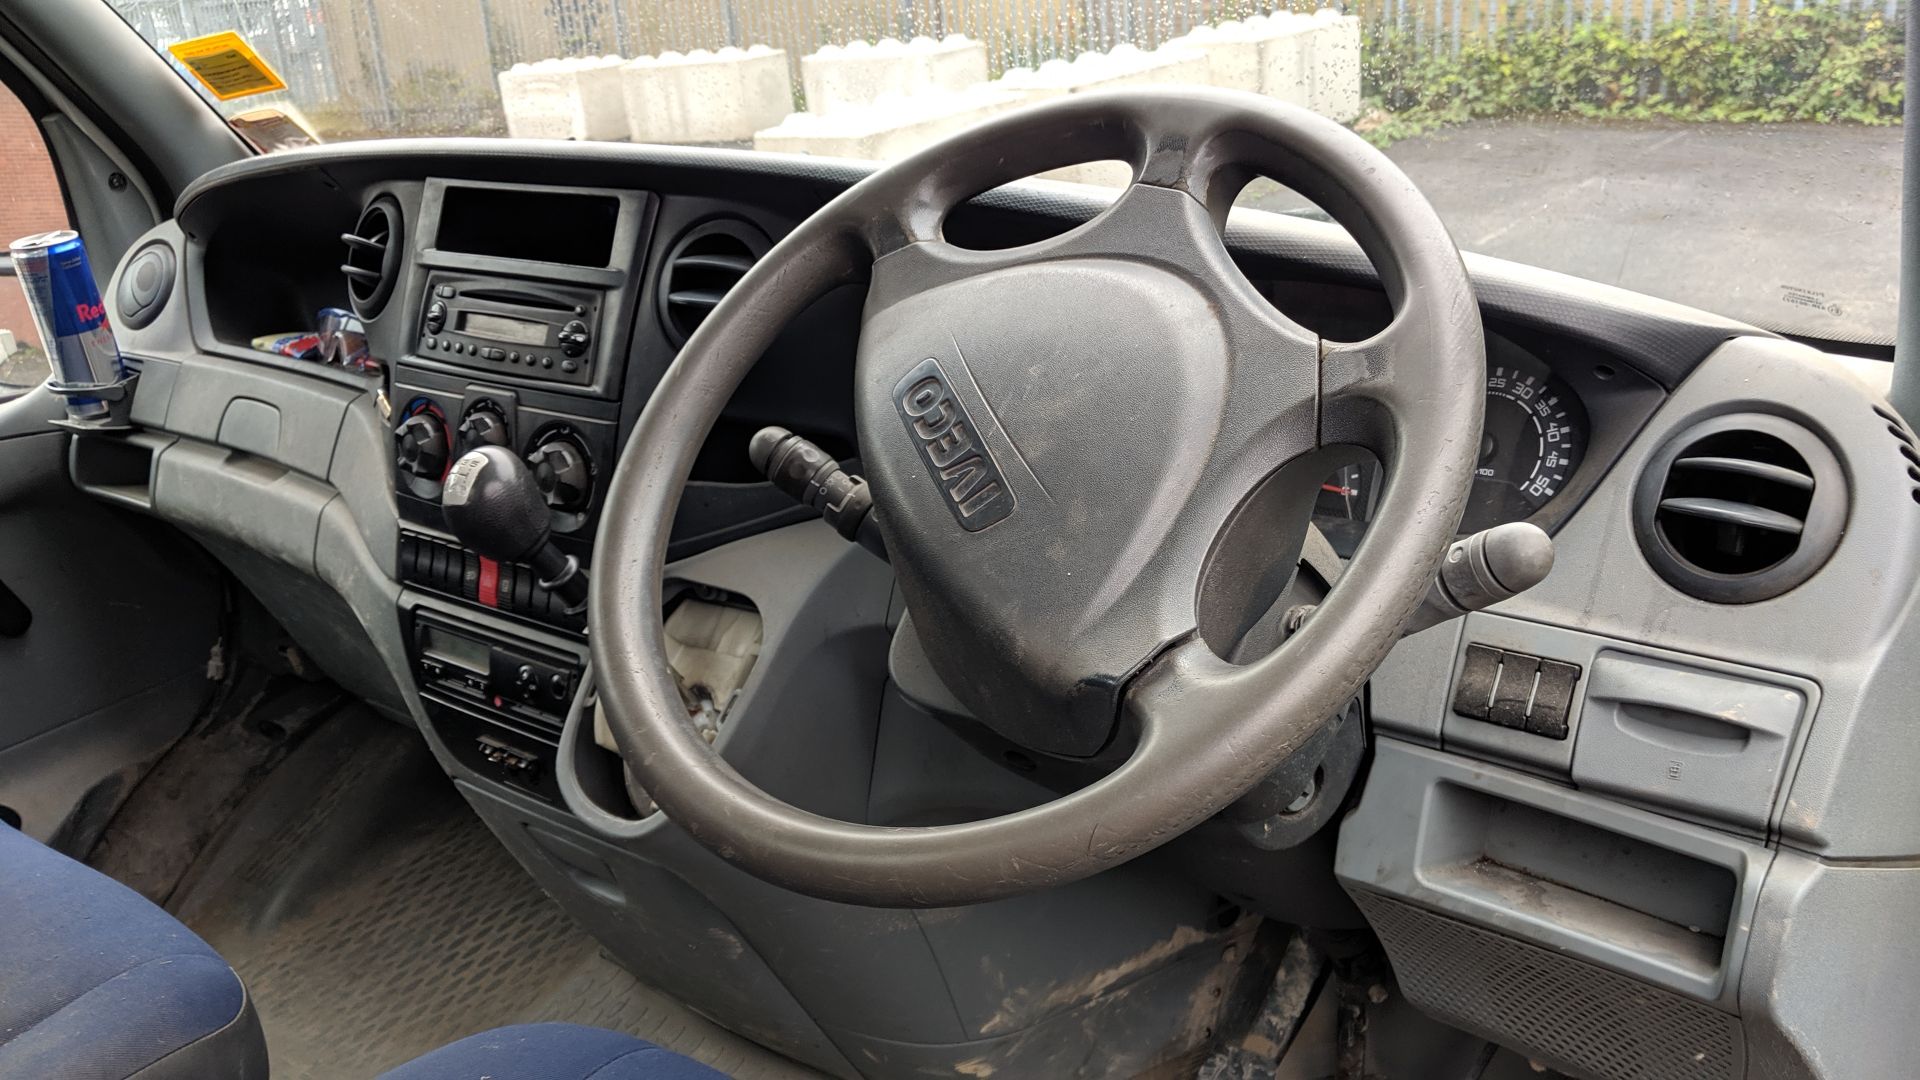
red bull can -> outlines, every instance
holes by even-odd
[[[54,382],[68,385],[89,386],[114,384],[124,379],[125,369],[81,238],[72,230],[59,230],[21,238],[9,245],[13,266],[52,366]],[[110,407],[95,397],[68,396],[69,414],[78,419],[94,419],[107,415]]]

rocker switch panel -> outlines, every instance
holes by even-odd
[[[1452,703],[1453,711],[1465,717],[1555,740],[1568,738],[1568,718],[1581,670],[1578,665],[1478,644],[1469,644]]]

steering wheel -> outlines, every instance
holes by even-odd
[[[1194,90],[1080,95],[992,120],[870,175],[801,224],[750,271],[688,341],[647,404],[610,483],[590,599],[591,644],[605,717],[629,767],[671,820],[713,851],[763,879],[825,899],[880,906],[939,906],[983,901],[1080,879],[1172,840],[1242,796],[1335,715],[1379,665],[1428,587],[1463,514],[1481,436],[1485,355],[1478,309],[1459,254],[1436,214],[1397,166],[1339,124],[1253,94]],[[1032,809],[976,822],[930,827],[875,827],[822,818],[767,795],[741,778],[690,725],[667,663],[661,582],[670,526],[697,452],[733,391],[786,322],[832,287],[869,279],[855,378],[857,430],[890,560],[928,660],[958,698],[999,734],[1037,752],[1076,758],[1132,749],[1103,779]],[[1232,199],[1253,175],[1270,176],[1313,200],[1353,235],[1378,271],[1394,312],[1388,327],[1363,343],[1326,342],[1271,307],[1232,263],[1220,235]],[[1384,463],[1386,484],[1369,533],[1331,593],[1279,649],[1233,664],[1205,624],[1247,624],[1234,602],[1293,572],[1284,537],[1301,535],[1321,479],[1302,463],[1328,445],[1364,446]],[[942,239],[950,210],[994,186],[1051,169],[1108,158],[1130,162],[1135,181],[1099,216],[1055,238],[1006,250],[963,250]]]

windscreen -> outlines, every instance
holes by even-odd
[[[1206,85],[1261,95],[1333,118],[1384,149],[1437,207],[1461,247],[1665,297],[1776,329],[1844,340],[1889,341],[1894,328],[1904,0],[1356,0],[1327,7],[1221,0],[358,0],[110,0],[207,100],[262,146],[401,136],[485,136],[733,147],[792,154],[894,161],[968,125],[1034,102],[1115,87]],[[234,30],[274,73],[226,100],[203,77],[193,42]],[[1240,197],[1240,206],[1313,216],[1313,206],[1270,181],[1255,181]],[[1050,180],[1124,184],[1130,175],[1110,164],[1058,170]]]

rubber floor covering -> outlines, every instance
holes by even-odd
[[[298,814],[275,814],[272,797],[231,836],[214,868],[189,884],[192,894],[174,906],[235,967],[250,990],[265,1028],[274,1080],[361,1080],[467,1034],[510,1023],[557,1019],[622,1030],[702,1060],[738,1078],[819,1075],[711,1023],[639,981],[612,961],[529,878],[443,778],[430,771],[394,768],[394,751],[410,755],[419,737],[384,724],[366,731],[366,741],[326,761],[323,749],[295,757],[299,766],[329,766],[318,790],[301,791]]]

